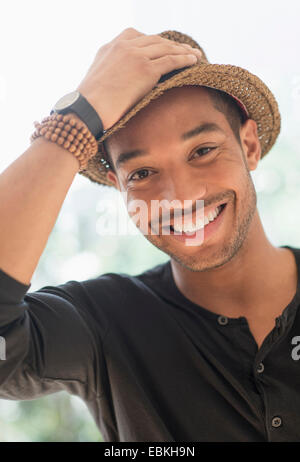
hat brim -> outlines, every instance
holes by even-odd
[[[249,117],[257,123],[257,131],[261,146],[261,158],[266,155],[274,144],[280,131],[281,123],[281,119],[276,99],[268,87],[255,75],[240,67],[232,65],[198,63],[178,72],[170,78],[159,83],[137,103],[99,139],[98,143],[99,147],[98,153],[88,162],[86,169],[78,173],[97,183],[115,187],[113,183],[107,179],[107,169],[101,160],[102,158],[103,141],[120,129],[124,127],[129,120],[152,101],[160,96],[169,89],[186,85],[194,85],[205,86],[223,91],[238,99],[246,109]]]

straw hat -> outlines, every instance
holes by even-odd
[[[165,31],[157,35],[181,43],[186,43],[198,48],[202,51],[201,61],[191,66],[175,70],[162,76],[153,89],[134,105],[124,116],[105,132],[98,142],[98,152],[88,163],[87,168],[78,173],[97,183],[115,187],[113,183],[105,177],[109,166],[106,160],[105,149],[102,142],[122,127],[136,114],[153,100],[169,89],[186,85],[197,85],[209,87],[224,91],[233,97],[241,109],[245,117],[253,119],[257,124],[257,129],[262,151],[261,158],[267,154],[275,142],[280,130],[281,119],[277,103],[274,96],[268,87],[255,75],[240,67],[227,64],[210,64],[202,48],[188,35],[175,31]]]

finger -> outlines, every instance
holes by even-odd
[[[202,52],[199,48],[195,47],[192,47],[191,45],[183,43],[181,43],[181,46],[185,47],[190,50],[192,49],[193,50],[198,50],[202,56]]]
[[[174,43],[175,42],[168,39],[163,38],[156,34],[148,35],[145,34],[144,36],[134,37],[131,39],[130,44],[134,46],[141,47],[143,47],[154,44],[167,43]]]
[[[196,54],[194,55],[198,57],[200,56],[197,50],[192,49],[194,48],[189,48],[175,45],[163,44],[154,44],[146,47],[142,48],[142,51],[143,55],[152,60],[160,58],[164,56],[171,55],[179,55]]]
[[[182,55],[184,54],[177,54],[179,55],[173,54],[175,55],[169,55],[158,58],[151,61],[152,65],[155,66],[155,70],[160,74],[160,76],[172,71],[175,69],[180,69],[180,68],[193,65],[197,63],[197,56],[190,54]]]
[[[198,58],[199,62],[202,59],[203,55],[202,51],[199,48],[190,46],[189,44],[181,44],[183,48],[184,47],[188,50],[189,50],[190,54],[192,52],[196,54]]]
[[[127,40],[136,39],[136,38],[145,36],[146,35],[137,30],[133,28],[129,27],[129,28],[124,29],[121,33],[116,36],[112,41],[113,42],[120,40]]]
[[[129,43],[134,46],[141,47],[150,46],[148,45],[157,44],[168,45],[182,47],[182,46],[186,48],[193,49],[190,45],[174,41],[174,40],[167,39],[156,34],[148,35],[145,34],[140,36],[132,38]]]
[[[156,34],[152,35],[148,35],[140,36],[130,40],[130,45],[136,46],[142,48],[149,47],[156,44],[158,46],[160,45],[164,47],[163,49],[166,50],[168,46],[170,48],[170,53],[174,53],[171,50],[177,50],[181,51],[184,50],[188,50],[192,53],[196,53],[197,54],[199,61],[202,57],[203,53],[199,48],[195,48],[188,44],[173,41],[173,40],[166,39]],[[159,53],[150,58],[152,59],[159,58]],[[161,56],[164,54],[163,52]],[[142,50],[145,51],[147,50]]]

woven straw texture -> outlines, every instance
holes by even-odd
[[[234,96],[240,100],[246,108],[250,118],[256,121],[258,134],[261,145],[261,158],[267,154],[275,142],[280,132],[281,119],[276,99],[268,87],[255,75],[240,67],[227,64],[210,64],[203,49],[188,35],[175,31],[166,31],[157,35],[172,40],[189,44],[200,49],[203,55],[201,61],[191,66],[176,70],[162,76],[157,85],[136,104],[118,121],[104,133],[98,142],[98,152],[88,163],[87,168],[79,173],[94,182],[105,185],[115,187],[113,183],[106,178],[108,168],[103,141],[118,130],[124,127],[130,119],[153,100],[162,95],[165,91],[174,87],[180,87],[186,85],[201,85],[221,90]]]

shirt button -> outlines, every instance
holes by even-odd
[[[257,370],[258,371],[256,372],[261,373],[264,371],[264,364],[262,362],[258,365]]]
[[[282,419],[278,416],[277,416],[273,418],[272,421],[272,427],[276,428],[281,426],[282,424]]]
[[[218,318],[218,323],[221,325],[226,325],[228,322],[228,318],[225,316],[220,315]]]

